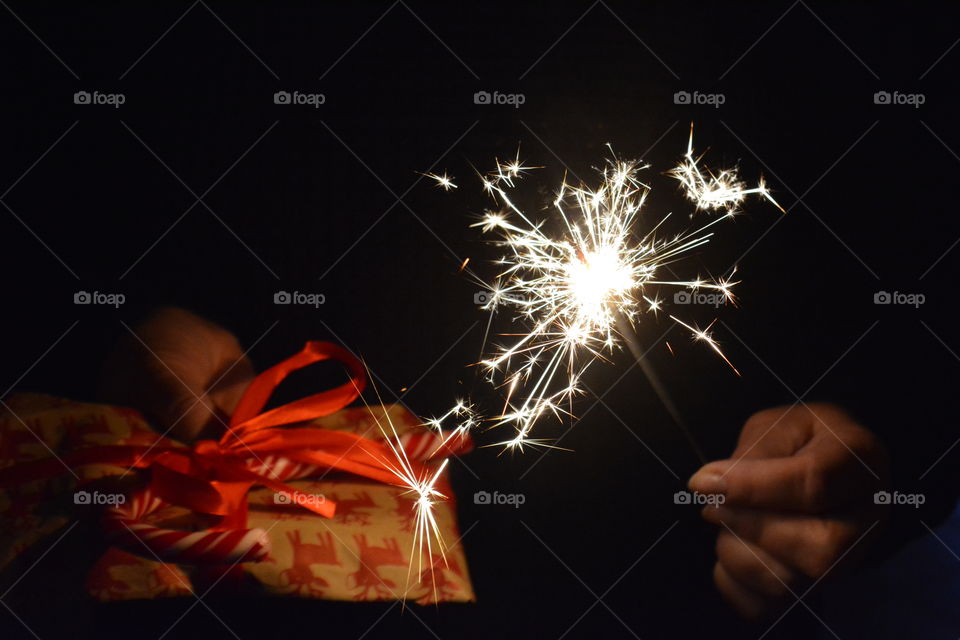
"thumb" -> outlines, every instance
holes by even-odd
[[[724,495],[724,506],[804,511],[819,509],[819,492],[814,490],[811,481],[813,477],[811,459],[805,456],[795,455],[786,457],[725,459],[709,463],[696,472],[688,482],[688,488],[699,493]]]

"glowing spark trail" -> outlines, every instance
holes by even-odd
[[[391,451],[392,459],[381,460],[397,478],[397,484],[407,487],[406,493],[415,495],[413,535],[410,564],[408,569],[407,586],[409,590],[413,568],[413,557],[417,557],[417,576],[423,575],[423,558],[427,558],[433,571],[433,549],[437,549],[446,565],[446,546],[435,517],[434,506],[439,500],[446,500],[447,496],[435,488],[450,459],[445,459],[434,469],[425,469],[425,473],[418,474],[411,463],[388,411],[382,411],[382,421],[372,409],[370,414],[383,436],[383,444]],[[460,427],[465,429],[458,434],[462,436],[472,424],[473,418],[472,408],[459,401],[455,407],[441,418],[430,421],[430,425],[453,415],[463,417]],[[457,435],[456,431],[444,438],[443,445]],[[372,385],[382,408],[383,402],[378,390]]]
[[[686,154],[680,164],[668,172],[667,175],[676,178],[684,189],[688,199],[695,203],[696,210],[725,210],[729,212],[741,203],[747,195],[758,194],[767,199],[783,212],[786,213],[771,196],[761,176],[756,188],[749,188],[739,179],[736,169],[721,170],[715,174],[708,169],[704,173],[698,165],[704,154],[694,157],[693,142],[693,127],[692,125]]]
[[[703,156],[694,156],[691,130],[687,151],[680,163],[666,174],[678,180],[686,197],[695,204],[695,211],[714,215],[701,225],[669,238],[660,230],[670,213],[640,231],[645,202],[652,188],[638,177],[649,165],[612,156],[600,172],[602,180],[595,189],[562,181],[552,206],[553,218],[562,225],[558,234],[548,227],[552,221],[534,219],[512,199],[518,180],[530,169],[517,159],[507,163],[497,161],[495,169],[480,176],[483,189],[500,205],[496,211],[487,211],[474,227],[498,233],[506,254],[497,262],[502,269],[490,289],[485,309],[509,308],[516,312],[525,329],[481,362],[491,382],[506,390],[503,410],[493,423],[514,427],[514,436],[501,444],[513,448],[545,443],[530,437],[533,425],[541,416],[570,414],[573,397],[581,393],[580,379],[589,365],[617,347],[625,327],[631,331],[641,313],[656,313],[665,305],[658,293],[662,287],[681,287],[696,292],[702,289],[712,290],[725,301],[734,301],[731,280],[679,280],[660,276],[675,260],[710,241],[714,224],[733,216],[747,195],[756,194],[776,204],[762,180],[752,189],[739,179],[737,168],[713,172],[701,164]],[[670,314],[670,318],[693,333],[696,340],[704,341],[732,366],[708,330],[701,331]]]
[[[456,438],[463,438],[479,424],[473,405],[458,399],[454,407],[439,417],[430,419],[422,425],[430,428],[444,436],[443,440],[435,447],[434,451],[442,449],[452,440]],[[456,426],[452,429],[444,429],[444,424],[451,418],[456,419]]]

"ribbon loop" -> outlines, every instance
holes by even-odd
[[[259,374],[245,392],[231,418],[229,431],[221,442],[233,436],[239,437],[246,433],[265,428],[309,420],[333,413],[345,407],[358,398],[366,383],[366,373],[362,362],[341,346],[326,342],[309,341],[299,353]],[[321,392],[264,413],[260,413],[275,389],[291,372],[317,362],[333,359],[346,365],[353,376],[350,381],[336,388]]]

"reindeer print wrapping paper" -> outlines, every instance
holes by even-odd
[[[328,519],[274,498],[277,494],[266,488],[254,488],[248,495],[248,525],[268,531],[272,551],[263,561],[238,564],[231,579],[244,588],[272,595],[354,601],[410,599],[422,603],[475,600],[457,524],[453,491],[444,477],[437,487],[450,499],[435,506],[436,521],[448,546],[445,560],[435,551],[432,558],[412,559],[413,517],[411,498],[401,489],[341,474],[290,482],[295,487],[338,503],[335,517]],[[151,444],[158,438],[137,412],[124,408],[74,402],[36,394],[16,394],[4,399],[10,410],[0,413],[0,468],[71,451],[83,446],[113,444]],[[45,540],[56,536],[76,518],[96,517],[96,505],[76,503],[74,478],[68,474],[59,478],[31,482],[0,491],[0,571],[11,570],[18,556]],[[91,564],[83,589],[97,600],[106,601],[185,596],[202,590],[211,577],[193,567],[159,562],[111,547]],[[312,422],[313,426],[367,434],[376,427],[369,408],[349,408]],[[391,405],[379,411],[387,412],[399,435],[421,428],[417,419],[403,406]],[[156,515],[157,521],[174,522],[177,528],[207,527],[184,509],[170,507]],[[79,480],[108,482],[125,470],[104,465],[88,465],[79,469]]]

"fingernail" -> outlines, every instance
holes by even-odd
[[[718,470],[705,468],[695,473],[688,481],[688,487],[695,492],[706,494],[724,494],[727,488],[726,480]]]

